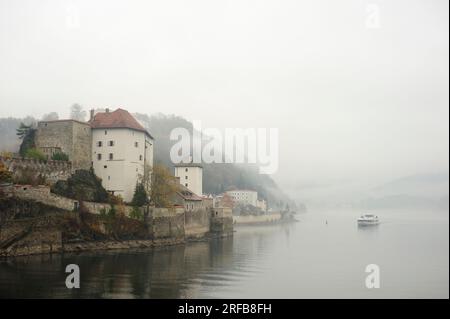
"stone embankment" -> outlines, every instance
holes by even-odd
[[[273,214],[255,215],[249,215],[233,216],[233,223],[237,225],[245,225],[264,224],[268,224],[280,222],[282,220],[282,216],[281,213],[271,213]]]
[[[216,208],[212,210],[201,209],[194,211],[185,211],[184,207],[168,208],[150,208],[147,217],[143,220],[129,218],[130,207],[126,206],[124,214],[112,217],[107,214],[100,214],[110,208],[109,204],[84,202],[87,211],[83,212],[77,209],[79,203],[74,200],[53,194],[48,187],[42,186],[7,185],[0,188],[0,256],[17,256],[46,253],[74,252],[88,250],[123,249],[131,249],[180,244],[193,240],[202,240],[233,235],[233,222],[230,208]]]

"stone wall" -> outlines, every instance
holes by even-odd
[[[71,120],[59,120],[55,121],[42,121],[38,123],[35,142],[37,148],[44,152],[49,157],[56,152],[62,152],[68,155],[71,162],[73,171],[80,169],[89,169],[91,166],[91,147],[92,149],[91,127],[87,123]]]
[[[257,215],[253,215],[243,216],[245,215],[237,216],[233,216],[233,222],[236,224],[255,224],[272,223],[277,222],[281,220],[281,214],[279,213],[274,213],[272,214]]]
[[[213,235],[220,236],[228,236],[232,235],[233,231],[233,222],[232,209],[227,207],[217,207],[219,208],[214,208],[211,212],[210,230]]]
[[[79,202],[76,200],[61,196],[51,193],[49,186],[39,185],[40,186],[23,185],[11,185],[1,187],[1,191],[7,196],[27,200],[32,200],[67,211],[72,211],[79,206]],[[83,203],[89,213],[94,214],[99,214],[103,212],[107,212],[111,209],[111,205],[106,203],[84,202]],[[130,206],[123,206],[125,216],[129,216],[133,208]]]
[[[92,165],[92,133],[90,125],[86,123],[74,122],[73,129],[73,152],[71,160],[73,164],[74,169],[90,169]]]
[[[121,238],[132,240],[149,239],[153,245],[168,245],[182,243],[189,239],[224,236],[232,234],[233,230],[233,222],[230,208],[216,208],[212,210],[201,209],[192,211],[186,211],[183,206],[174,208],[150,208],[144,225],[141,221],[145,231],[145,237],[141,228],[133,226],[131,222],[139,222],[135,220],[129,220],[130,227],[126,229],[121,226],[122,232]],[[46,214],[51,213],[55,216],[63,216],[79,207],[78,201],[50,193],[50,188],[46,186],[2,185],[0,191],[6,200],[29,201],[35,205],[42,202],[43,208],[34,214],[26,217],[41,218],[47,219]],[[27,241],[20,240],[20,244],[11,245],[18,250],[8,255],[19,255],[28,253],[59,251],[60,247],[58,243],[61,236],[56,233],[54,227],[41,227],[42,231],[37,231],[36,234],[27,234]],[[87,211],[94,215],[86,215],[84,222],[88,224],[99,233],[108,234],[107,227],[97,215],[103,211],[108,212],[111,207],[109,204],[101,203],[83,202]],[[124,215],[128,216],[133,208],[129,206],[116,206],[117,211],[124,208]],[[11,231],[15,231],[20,235],[21,230],[11,228]],[[6,234],[6,237],[14,238],[15,234]],[[53,208],[48,210],[45,206]],[[30,247],[28,251],[26,245]]]
[[[67,211],[73,211],[77,207],[78,201],[56,195],[50,192],[50,188],[47,186],[14,185],[7,187],[2,187],[3,194],[25,200],[32,200],[43,203],[47,205],[53,206]]]
[[[33,159],[19,158],[9,158],[0,156],[0,160],[4,163],[8,170],[13,173],[14,178],[19,178],[24,175],[36,177],[40,175],[45,178],[46,182],[50,184],[56,183],[59,180],[66,180],[70,177],[72,170],[72,166],[71,162],[61,161],[41,161]]]
[[[150,208],[149,215],[149,224],[150,232],[154,240],[163,239],[168,239],[179,240],[183,241],[185,237],[184,218],[184,208],[175,208],[171,209],[167,208]]]
[[[191,211],[185,211],[184,223],[185,225],[185,236],[188,238],[195,238],[204,237],[210,230],[210,215],[206,209],[198,209]]]

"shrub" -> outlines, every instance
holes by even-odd
[[[117,212],[115,206],[113,205],[111,205],[111,207],[108,213],[108,217],[113,218],[115,217]]]
[[[2,151],[0,154],[0,156],[6,159],[10,159],[13,158],[13,153],[11,152],[6,151]]]
[[[0,161],[0,182],[7,183],[13,182],[12,181],[13,177],[12,179],[13,173],[8,170],[2,161]]]
[[[105,208],[101,208],[99,212],[100,212],[100,216],[105,217],[107,216],[107,212]]]
[[[109,195],[102,185],[100,179],[94,174],[93,170],[78,170],[66,181],[59,181],[54,184],[51,189],[52,192],[59,195],[79,200],[94,202],[100,202],[104,203],[109,202]]]
[[[144,216],[142,212],[139,208],[139,207],[134,206],[131,212],[130,213],[129,217],[133,219],[139,220],[143,220],[144,218]]]
[[[27,150],[25,154],[25,157],[38,160],[45,160],[47,159],[45,155],[39,150],[35,148],[31,148]]]
[[[58,152],[53,154],[51,159],[55,161],[69,161],[69,159],[68,155],[62,152]]]
[[[16,184],[27,185],[34,185],[32,186],[41,185],[45,185],[46,183],[46,179],[44,175],[40,174],[36,175],[37,174],[33,171],[29,170],[22,170],[20,174],[13,175],[12,182]]]

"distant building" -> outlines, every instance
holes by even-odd
[[[215,200],[213,195],[209,194],[210,195],[203,195],[202,198],[203,202],[203,206],[208,209],[213,208],[214,206],[214,200]]]
[[[175,176],[179,178],[180,184],[187,188],[197,195],[199,196],[203,196],[202,181],[203,169],[200,164],[190,163],[181,163],[175,165]]]
[[[213,203],[213,207],[225,207],[233,209],[235,205],[235,202],[231,196],[230,196],[226,193],[224,193],[224,194],[216,196],[214,199]]]
[[[181,206],[183,206],[186,211],[194,211],[200,209],[202,209],[204,206],[203,198],[197,195],[183,185],[180,185],[178,190],[174,196],[173,201],[176,205]]]
[[[258,198],[256,207],[260,208],[262,211],[266,212],[267,210],[267,202],[263,199],[259,200]]]
[[[231,190],[226,192],[226,194],[230,196],[234,201],[234,202],[238,204],[251,205],[257,207],[258,194],[256,191],[250,190]]]
[[[101,178],[103,186],[109,191],[115,195],[120,195],[127,202],[131,201],[133,196],[136,184],[143,175],[146,167],[150,169],[153,165],[153,148],[154,142],[153,138],[131,114],[125,110],[119,108],[111,113],[108,108],[106,111],[95,114],[91,111],[91,118],[89,122],[92,129],[92,161],[95,174]]]

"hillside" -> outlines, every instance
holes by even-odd
[[[218,194],[233,187],[256,190],[262,198],[266,199],[271,207],[276,208],[284,207],[287,203],[291,207],[295,207],[295,203],[281,190],[277,186],[270,176],[258,173],[257,167],[251,165],[239,164],[220,164],[212,163],[203,165],[204,176],[203,181],[203,189],[204,193]],[[192,123],[179,116],[171,115],[158,114],[150,116],[143,114],[134,114],[137,119],[146,127],[155,139],[155,161],[173,168],[173,164],[170,159],[170,148],[176,142],[169,139],[170,133],[173,128],[182,127],[192,132],[193,128]]]
[[[394,180],[371,189],[367,198],[361,201],[361,205],[366,208],[415,208],[438,209],[448,210],[449,178],[448,173],[438,173],[434,174],[420,174],[408,176]]]

